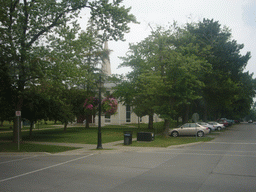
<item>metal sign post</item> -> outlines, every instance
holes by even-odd
[[[98,122],[98,137],[97,148],[95,149],[103,149],[102,145],[101,130],[101,101],[102,103],[101,98],[101,74],[100,74],[99,89],[99,110],[98,119],[99,117]]]
[[[20,129],[21,129],[20,125],[20,121],[21,111],[16,111],[17,123],[18,127],[17,125],[18,129],[18,135],[17,133],[18,141],[18,152],[20,149]]]

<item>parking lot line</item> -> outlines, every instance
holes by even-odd
[[[247,143],[233,142],[213,142],[211,141],[206,143],[220,144],[226,144],[239,145],[256,145],[256,143]]]
[[[15,176],[0,180],[0,183],[3,182],[17,178],[31,174],[42,171],[48,169],[59,166],[75,161],[88,157],[93,155],[94,154],[91,154],[84,156],[74,159],[60,163],[46,167],[39,169],[29,172]]]
[[[0,163],[0,164],[4,164],[14,162],[28,159],[37,157],[37,155],[35,156],[31,156],[23,158],[12,160],[1,162]]]

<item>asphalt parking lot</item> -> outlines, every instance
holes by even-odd
[[[151,148],[121,147],[117,149],[100,151],[95,150],[81,149],[72,153],[47,154],[41,153],[26,153],[20,154],[0,153],[0,191],[105,191],[254,191],[256,187],[256,170],[255,166],[256,158],[256,141],[255,137],[256,129],[256,125],[252,124],[240,124],[221,134],[217,138],[210,142],[184,146],[180,146],[164,148]]]

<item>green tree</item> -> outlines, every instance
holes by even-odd
[[[25,89],[27,90],[23,93],[25,94],[23,98],[24,98],[23,103],[22,117],[30,121],[30,130],[29,135],[31,139],[32,135],[33,125],[39,120],[43,120],[47,119],[47,115],[49,114],[49,103],[47,99],[42,95],[38,94],[36,91],[31,89],[31,90]]]
[[[129,100],[134,107],[134,111],[139,113],[139,114],[152,116],[155,113],[159,114],[161,118],[166,119],[166,125],[168,128],[168,121],[171,119],[177,118],[177,110],[184,105],[189,105],[194,100],[199,98],[199,91],[204,85],[200,79],[198,74],[205,73],[210,67],[207,63],[198,53],[199,52],[198,47],[191,43],[187,44],[188,40],[193,40],[190,34],[175,25],[166,30],[159,28],[144,40],[136,45],[131,45],[126,57],[122,58],[124,62],[120,66],[130,66],[133,70],[127,77],[128,81],[118,87],[122,90],[126,89],[127,83],[132,88],[128,94],[120,94],[120,97],[129,97],[127,98],[123,98],[124,101]],[[151,125],[153,121],[149,121],[149,129]],[[123,92],[119,90],[118,93]]]
[[[246,73],[242,73],[247,63],[250,58],[250,52],[247,52],[244,56],[240,52],[244,46],[243,44],[239,44],[234,40],[231,39],[231,31],[226,27],[221,27],[218,21],[208,20],[210,19],[204,19],[203,21],[195,24],[188,24],[187,29],[191,34],[195,36],[195,43],[199,45],[199,49],[210,48],[210,51],[204,55],[205,59],[211,64],[212,68],[212,72],[206,76],[202,76],[202,80],[206,85],[202,92],[202,96],[205,110],[204,111],[204,118],[206,121],[208,116],[213,119],[216,119],[226,115],[233,111],[236,105],[234,104],[238,102],[237,97],[241,91],[241,83]],[[253,97],[249,91],[246,96],[246,93],[243,97]],[[251,90],[255,89],[252,85]],[[248,104],[243,107],[248,107]]]
[[[245,72],[240,74],[240,79],[236,93],[235,93],[232,105],[232,110],[228,111],[228,115],[234,119],[240,119],[244,117],[248,114],[251,109],[253,104],[253,100],[255,96],[256,86],[256,79],[253,79],[253,74],[249,74],[249,72]]]
[[[43,84],[34,88],[38,90],[39,94],[47,101],[47,105],[45,105],[46,117],[47,119],[57,121],[61,121],[62,124],[64,124],[64,131],[68,130],[67,129],[67,126],[69,122],[74,122],[75,120],[76,110],[75,112],[76,107],[74,104],[73,99],[75,102],[76,98],[73,93],[73,90],[65,88],[65,87],[52,84],[49,84],[45,83]]]
[[[77,121],[81,118],[82,120],[85,116],[83,105],[86,97],[87,97],[87,93],[86,90],[74,88],[71,88],[70,91],[69,98],[71,103],[73,107],[73,109],[72,110],[77,119]]]
[[[10,58],[8,57],[9,51],[7,50],[6,49],[5,45],[1,43],[0,46],[0,116],[1,126],[5,120],[12,121],[15,113],[14,109],[15,99],[16,91],[15,93],[15,88],[13,85],[13,79],[9,76],[10,70],[8,63],[10,62]],[[0,29],[1,35],[3,30],[0,27]],[[0,16],[0,17],[4,17],[3,16],[1,11]]]
[[[162,65],[164,69],[164,74],[162,71],[162,75],[164,82],[164,87],[158,92],[161,93],[158,101],[161,101],[161,103],[158,110],[162,118],[167,119],[166,124],[168,129],[168,120],[173,119],[178,119],[179,116],[183,117],[183,121],[188,121],[188,109],[196,99],[201,98],[200,93],[205,84],[201,81],[201,76],[211,72],[211,67],[204,58],[203,55],[208,51],[207,48],[200,50],[196,44],[193,45],[194,39],[185,29],[178,27],[174,25],[173,27],[168,30],[168,35],[169,35],[166,47],[169,47],[169,50],[165,48],[166,49],[164,59]],[[182,114],[179,112],[182,111]]]
[[[46,0],[30,1],[26,0],[22,1],[18,0],[1,0],[1,23],[0,27],[1,35],[0,39],[3,49],[3,54],[7,55],[11,59],[6,64],[10,70],[8,75],[11,79],[17,91],[17,101],[15,106],[15,110],[21,111],[23,102],[22,94],[26,86],[42,78],[47,78],[47,70],[51,70],[51,64],[55,62],[50,62],[52,58],[47,58],[43,55],[46,53],[46,45],[42,43],[47,35],[55,33],[54,29],[60,29],[66,26],[71,22],[77,20],[79,13],[82,9],[86,9],[90,10],[91,18],[94,24],[99,27],[99,29],[103,31],[102,36],[105,40],[112,38],[115,40],[123,39],[123,33],[128,32],[129,28],[127,24],[131,22],[136,22],[135,17],[129,13],[130,10],[121,5],[122,1],[121,0],[110,2],[107,0],[102,1],[68,0]],[[14,133],[14,141],[17,142],[18,126],[15,126]],[[64,74],[55,74],[59,76]]]
[[[0,121],[2,126],[3,124],[3,122],[6,121],[13,121],[13,117],[15,113],[14,109],[15,97],[15,90],[12,86],[9,78],[6,74],[5,70],[2,67],[0,70]]]

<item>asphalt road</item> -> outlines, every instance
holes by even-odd
[[[256,191],[256,124],[241,124],[236,125],[221,133],[211,142],[179,147],[157,148],[138,148],[138,150],[107,150],[101,153],[97,153],[88,151],[77,155],[38,155],[33,154],[21,155],[0,154],[0,192],[9,191],[34,191],[45,191],[49,192],[54,191],[69,191],[98,192],[102,191],[117,192],[136,191],[134,192],[167,191],[203,191],[207,192],[212,191],[244,191]]]

